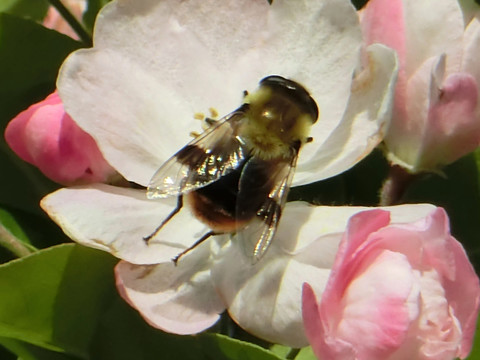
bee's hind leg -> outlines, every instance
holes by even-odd
[[[172,260],[175,265],[176,266],[180,258],[184,255],[192,250],[206,240],[212,236],[216,235],[220,235],[224,233],[219,233],[212,231],[210,231],[205,234],[199,239],[191,246],[180,253],[172,259]]]
[[[180,211],[183,206],[183,195],[179,195],[177,199],[177,203],[176,207],[161,223],[150,235],[143,237],[143,239],[146,243],[148,245],[150,240],[154,237],[155,237],[165,224],[169,221]]]

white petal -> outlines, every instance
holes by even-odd
[[[315,143],[309,144],[314,148],[319,147],[341,120],[350,95],[351,79],[357,65],[362,42],[359,21],[351,2],[340,0],[316,1],[294,1],[282,0],[273,2],[269,24],[272,35],[264,40],[266,49],[258,54],[257,62],[264,63],[266,68],[262,72],[258,71],[257,78],[267,74],[278,74],[297,81],[307,88],[317,103],[320,113],[320,118],[312,130],[312,135],[315,139]],[[310,158],[304,153],[305,160]],[[245,72],[251,71],[246,68]]]
[[[269,341],[295,347],[302,347],[308,343],[304,333],[301,315],[301,289],[304,282],[308,282],[312,286],[319,298],[325,287],[337,250],[348,220],[355,213],[368,209],[364,207],[313,207],[300,202],[293,202],[286,205],[276,237],[266,255],[252,267],[249,260],[238,255],[241,251],[238,244],[234,241],[232,246],[228,248],[212,270],[212,276],[220,295],[225,301],[230,314],[240,326],[253,334]],[[391,211],[392,222],[400,223],[418,220],[431,212],[434,206],[427,204],[405,205],[384,208]]]
[[[366,156],[381,142],[388,127],[392,108],[394,87],[396,79],[398,63],[394,51],[379,44],[375,44],[368,47],[367,52],[368,64],[354,79],[352,85],[352,94],[342,120],[320,147],[315,149],[308,144],[301,149],[300,160],[294,180],[296,186],[324,179],[342,172],[354,165]],[[321,127],[323,122],[319,121],[319,123],[314,125],[314,129]],[[313,130],[314,142],[318,141]],[[305,157],[309,160],[304,162]]]
[[[79,51],[71,55],[61,69],[58,84],[60,94],[67,110],[83,129],[90,133],[97,141],[107,160],[129,180],[146,185],[154,172],[167,158],[189,141],[189,131],[200,130],[199,122],[192,119],[195,112],[207,113],[210,107],[216,108],[221,116],[231,112],[241,104],[243,90],[255,90],[260,79],[271,74],[278,74],[299,81],[309,89],[321,108],[322,124],[314,135],[320,145],[341,119],[349,95],[351,76],[355,67],[361,42],[357,16],[350,2],[345,0],[315,1],[274,1],[271,7],[265,0],[247,1],[227,0],[215,2],[141,0],[112,2],[102,10],[97,21],[93,49]]]
[[[171,262],[148,266],[142,265],[133,265],[126,262],[120,262],[115,269],[118,289],[123,298],[133,307],[137,309],[149,324],[168,332],[179,334],[192,334],[200,332],[212,326],[219,318],[225,307],[213,288],[208,267],[208,252],[203,251],[203,256],[198,256],[201,251],[200,247],[195,250],[196,254],[195,263],[183,258],[176,266]]]
[[[176,202],[175,198],[156,201],[146,199],[145,191],[121,188],[100,184],[88,187],[68,188],[59,190],[42,199],[41,206],[64,231],[73,240],[84,245],[110,252],[115,256],[135,264],[152,264],[169,261],[209,230],[192,216],[188,208],[184,208],[168,222],[158,235],[152,239],[147,245],[143,237],[150,235],[161,222],[175,207]]]
[[[409,0],[404,0],[404,10],[407,48],[406,71],[407,78],[411,76],[416,69],[428,58],[445,53],[449,54],[449,59],[448,72],[450,72],[450,65],[453,68],[458,67],[460,59],[458,56],[461,52],[462,37],[464,29],[463,16],[459,5],[456,1],[446,0],[427,1]],[[456,68],[455,71],[460,70]]]
[[[477,84],[480,84],[480,67],[477,60],[477,57],[480,52],[480,22],[478,18],[474,18],[468,25],[468,27],[466,28],[463,41],[464,49],[462,61],[462,70],[471,74],[477,80]]]
[[[438,92],[439,86],[445,73],[445,54],[427,59],[408,80],[405,100],[408,120],[408,126],[404,125],[402,134],[390,132],[385,139],[389,151],[387,156],[389,160],[406,168],[413,171],[423,170],[417,168],[421,155],[421,147],[425,133],[426,120],[428,117],[428,113],[433,92]]]

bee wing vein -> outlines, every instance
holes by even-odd
[[[160,198],[186,193],[205,186],[217,180],[239,166],[247,155],[243,146],[237,138],[238,127],[246,114],[242,111],[237,111],[220,120],[208,131],[192,141],[179,151],[162,165],[153,176],[147,189],[147,197],[151,199]]]

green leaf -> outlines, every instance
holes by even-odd
[[[0,224],[6,228],[12,235],[25,244],[27,251],[33,252],[40,248],[44,248],[64,242],[70,242],[70,240],[56,224],[51,221],[46,214],[40,211],[39,213],[20,210],[7,206],[0,206]],[[0,263],[6,262],[15,258],[11,252],[0,250]],[[26,254],[20,253],[15,254],[23,256]]]
[[[14,15],[22,17],[29,18],[40,21],[45,17],[49,4],[47,0],[2,0],[0,3],[0,12],[8,13]]]
[[[4,209],[0,208],[0,224],[1,224],[7,229],[17,238],[27,244],[31,244],[31,243],[27,236],[22,229],[11,213]]]
[[[11,231],[14,236],[27,243],[32,245],[36,248],[44,248],[50,246],[56,245],[62,242],[70,242],[70,240],[56,224],[52,222],[45,213],[35,214],[37,213],[27,212],[9,207],[0,208],[0,217],[3,211],[5,215],[5,221],[12,221],[11,224],[4,225]]]
[[[270,351],[272,352],[281,358],[285,358],[287,354],[291,351],[292,347],[291,349],[290,347],[278,344],[274,344],[270,347]]]
[[[473,347],[471,352],[467,358],[469,360],[476,360],[480,359],[480,315],[477,319],[476,332],[473,341]]]
[[[165,333],[153,328],[119,297],[113,284],[113,267],[116,260],[102,252],[71,244],[66,244],[40,251],[35,254],[0,266],[0,343],[21,356],[25,353],[39,351],[36,347],[83,359],[128,359],[177,358],[189,360],[206,359],[278,360],[278,357],[269,351],[258,346],[216,334],[203,334],[196,336],[179,336]]]
[[[317,359],[313,352],[312,348],[310,346],[300,349],[299,352],[293,358],[296,360],[317,360]],[[271,347],[271,351],[278,355],[279,356],[283,359],[290,359],[289,355],[294,349],[291,348],[286,346],[276,344]]]
[[[5,125],[7,121],[33,103],[43,98],[54,90],[56,77],[61,64],[68,54],[79,47],[79,43],[66,36],[28,20],[18,18],[5,14],[0,14],[0,77],[2,81],[0,87],[0,124]]]
[[[300,352],[295,359],[296,360],[317,360],[317,357],[314,355],[313,350],[310,346],[308,347],[302,348]]]
[[[202,343],[202,348],[206,355],[206,359],[221,359],[244,360],[275,360],[282,359],[272,352],[256,345],[238,340],[219,334],[205,334],[199,337]]]
[[[55,246],[32,255],[0,266],[0,336],[23,341],[50,350],[69,353],[87,359],[88,349],[98,321],[115,292],[112,273],[116,260],[102,252],[71,244]]]
[[[21,257],[26,256],[36,251],[35,247],[31,245],[30,241],[12,215],[6,210],[0,208],[0,258],[1,262],[5,262],[11,260],[16,257]]]
[[[2,346],[1,347],[2,342],[2,338],[0,338],[0,359],[5,360],[17,360],[17,356],[15,356],[13,352],[8,351],[6,347]]]
[[[93,32],[93,28],[96,17],[100,9],[109,2],[111,1],[109,0],[88,0],[87,7],[87,8],[83,16],[83,22],[87,28],[90,32]]]
[[[315,360],[317,359],[313,352],[312,348],[309,346],[310,347],[306,347],[302,348],[294,358],[296,360]],[[276,344],[271,347],[271,351],[279,356],[283,359],[288,358],[286,359],[290,359],[291,358],[287,357],[292,351],[293,349],[289,347],[281,345]]]
[[[226,359],[237,360],[279,360],[277,356],[271,352],[256,345],[241,341],[217,334],[202,334],[195,336],[182,336],[165,333],[149,326],[136,311],[129,307],[123,300],[118,298],[107,309],[101,321],[95,341],[91,348],[91,353],[102,359],[128,360],[132,359],[139,360],[144,360],[157,358],[191,360],[207,360],[211,359],[220,360]]]
[[[51,192],[59,188],[59,185],[46,178],[38,169],[17,157],[4,141],[2,136],[0,143],[0,168],[3,176],[0,176],[0,206],[14,208],[39,215],[44,213],[39,207],[39,203],[42,197]],[[3,133],[4,129],[0,127],[0,131]]]
[[[22,360],[78,360],[79,358],[60,353],[47,350],[27,343],[16,340],[5,338],[0,338],[0,342],[5,348],[10,350],[11,354],[15,354]],[[0,351],[0,357],[2,360],[11,359],[16,360],[17,356],[13,355],[10,357],[3,356],[3,355]]]

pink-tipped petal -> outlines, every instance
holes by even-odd
[[[480,72],[476,58],[479,50],[480,26],[475,18],[466,27],[460,6],[457,2],[449,0],[428,1],[406,0],[371,0],[361,12],[362,29],[368,44],[376,41],[392,47],[397,51],[400,66],[391,123],[385,138],[388,159],[393,163],[401,166],[413,173],[425,171],[439,171],[441,167],[458,159],[478,146],[478,131],[471,125],[479,123],[478,85]],[[459,74],[470,75],[471,79],[452,79]],[[458,127],[458,130],[446,132],[446,127]],[[476,87],[471,80],[477,81]],[[478,100],[472,100],[476,96]]]
[[[433,267],[437,268],[443,280],[442,284],[445,296],[449,301],[451,305],[451,310],[461,327],[461,336],[462,340],[460,348],[455,355],[463,359],[467,357],[471,349],[476,328],[477,316],[480,305],[479,280],[472,265],[468,260],[468,256],[461,244],[450,235],[450,229],[448,217],[446,213],[443,209],[439,208],[428,219],[427,225],[430,230],[429,237],[435,237],[438,241],[430,241],[425,243],[425,253]]]
[[[365,42],[368,44],[381,43],[391,48],[396,50],[399,60],[400,66],[404,67],[405,63],[406,41],[404,13],[404,0],[370,0],[361,12],[361,21]]]
[[[318,305],[310,288],[304,286],[303,314],[307,336],[317,356],[322,359],[383,360],[411,359],[420,360],[449,360],[457,357],[466,358],[471,348],[475,325],[479,310],[480,288],[479,281],[461,245],[450,234],[447,216],[443,209],[437,208],[425,217],[410,223],[391,223],[388,219],[388,214],[377,209],[357,214],[351,218],[347,231],[342,241],[327,285]]]

